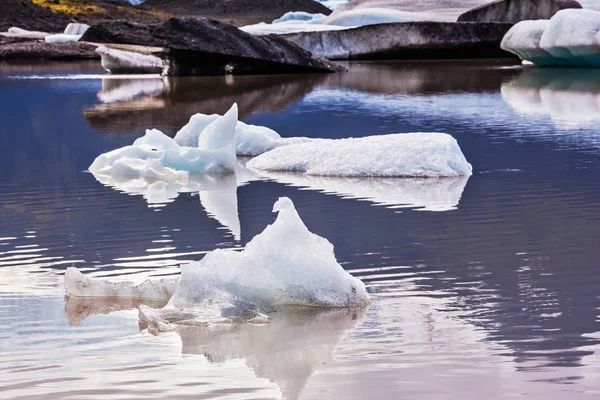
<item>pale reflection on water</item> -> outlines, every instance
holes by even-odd
[[[600,394],[597,247],[600,217],[597,114],[593,104],[598,95],[595,72],[523,69],[512,65],[457,63],[350,63],[348,74],[328,75],[165,79],[156,77],[104,79],[93,66],[0,68],[0,205],[0,397],[10,399],[122,398],[453,399],[507,398],[548,399],[596,399]],[[374,302],[363,314],[337,310],[279,311],[268,326],[230,325],[217,329],[185,328],[153,337],[138,324],[137,301],[63,300],[62,270],[75,265],[89,276],[135,281],[178,273],[180,264],[196,260],[214,248],[241,247],[273,221],[272,204],[280,195],[292,198],[308,228],[333,242],[339,263],[365,282]],[[235,175],[176,185],[128,179],[97,180],[85,170],[98,154],[132,143],[146,128],[157,127],[172,135],[195,113],[224,113],[234,101],[239,104],[241,119],[249,123],[268,126],[284,136],[341,137],[416,131],[448,132],[454,136],[474,169],[473,177],[447,180],[339,179],[290,174],[255,174],[241,166]]]

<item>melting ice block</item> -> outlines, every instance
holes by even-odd
[[[315,140],[280,147],[265,153],[249,161],[247,165],[250,169],[277,171],[303,172],[310,175],[333,176],[364,177],[445,177],[470,176],[473,168],[467,161],[455,139],[451,135],[440,133],[407,133],[344,139]]]
[[[138,139],[131,145],[105,153],[96,158],[89,169],[94,175],[126,175],[168,181],[184,181],[188,179],[190,173],[225,173],[234,172],[237,162],[235,150],[237,117],[237,106],[235,103],[226,114],[210,123],[202,132],[203,138],[199,139],[198,147],[189,147],[181,146],[174,140],[157,130],[147,130],[145,136]]]
[[[89,278],[84,275],[75,267],[71,267],[66,270],[64,278],[65,297],[88,298],[88,297],[107,298],[150,299],[157,300],[167,300],[171,298],[178,284],[179,278],[165,278],[155,281],[147,280],[137,286],[131,282],[111,282],[100,279]]]
[[[82,36],[82,34],[66,34],[62,33],[64,34],[52,34],[45,36],[44,40],[48,43],[60,43],[77,42]]]
[[[239,156],[255,156],[278,147],[289,144],[307,141],[311,139],[298,137],[296,138],[283,138],[276,132],[266,127],[246,124],[238,120],[235,128],[236,134],[236,154]],[[214,121],[221,117],[217,114],[208,115],[199,113],[192,116],[189,122],[175,135],[174,139],[176,143],[182,146],[197,147],[205,129]]]
[[[361,307],[371,302],[362,282],[345,271],[335,258],[333,247],[327,240],[310,232],[304,224],[289,198],[280,198],[274,205],[274,211],[279,213],[276,221],[249,242],[242,252],[218,249],[207,254],[201,261],[181,266],[181,281],[178,289],[165,308],[157,310],[146,307],[140,307],[140,319],[163,328],[167,323],[194,324],[230,321],[236,319],[243,319],[265,321],[264,313],[279,305],[291,305],[325,307]]]
[[[565,66],[600,67],[600,12],[587,9],[566,9],[557,12],[550,20],[526,21],[519,22],[508,31],[501,43],[501,48],[517,55],[524,60],[529,61],[537,65],[548,66]]]
[[[104,69],[113,74],[122,73],[133,73],[137,74],[144,73],[161,73],[163,69],[163,61],[159,57],[120,50],[100,46],[95,50],[101,57],[101,64]]]

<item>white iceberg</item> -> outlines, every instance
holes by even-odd
[[[101,46],[96,49],[97,53],[101,55],[101,64],[104,69],[113,74],[122,73],[134,73],[138,74],[145,73],[151,74],[156,73],[161,73],[163,69],[164,64],[161,58],[155,56],[126,51]]]
[[[88,30],[90,26],[86,24],[82,23],[69,23],[65,29],[63,33],[67,35],[82,35]]]
[[[34,31],[30,31],[16,27],[10,27],[7,32],[0,32],[0,36],[12,38],[35,39],[43,39],[50,34],[46,32]]]
[[[238,120],[235,128],[236,134],[236,154],[239,156],[255,156],[278,147],[285,145],[312,140],[307,138],[283,138],[276,132],[266,127],[246,124]],[[194,147],[199,146],[199,141],[204,135],[204,129],[220,117],[218,114],[207,115],[207,114],[198,113],[191,117],[189,123],[184,126],[174,137],[175,142],[181,146]]]
[[[101,279],[97,279],[89,278],[84,275],[75,267],[68,267],[65,273],[64,278],[65,297],[88,298],[110,298],[163,300],[167,301],[172,297],[177,287],[179,281],[179,277],[171,278],[163,278],[159,280],[147,280],[142,283],[137,285],[132,282],[111,282]]]
[[[273,24],[281,23],[286,22],[312,22],[320,20],[326,17],[324,14],[318,13],[310,13],[302,11],[291,11],[287,12],[281,17],[272,21]]]
[[[349,274],[336,260],[331,242],[310,232],[301,220],[289,198],[280,198],[274,205],[273,211],[279,213],[275,222],[268,226],[248,243],[243,251],[217,249],[207,253],[202,260],[181,266],[181,277],[156,281],[147,281],[137,286],[130,283],[113,283],[103,280],[86,278],[75,268],[69,268],[65,276],[65,290],[67,297],[98,297],[170,299],[164,308],[156,309],[140,306],[140,319],[159,330],[170,329],[170,323],[193,325],[231,321],[240,319],[255,322],[266,322],[269,318],[264,314],[277,306],[297,306],[361,308],[371,302],[363,282]]]
[[[468,176],[472,175],[472,167],[467,161],[455,139],[450,135],[442,133],[407,133],[405,134],[393,134],[360,138],[316,140],[279,147],[250,160],[247,164],[248,168],[260,170],[302,172],[312,175],[358,177],[426,177],[430,178]]]
[[[234,172],[237,164],[235,149],[236,141],[237,107],[235,103],[226,114],[216,119],[203,129],[202,134],[197,147],[189,147],[181,146],[173,139],[155,129],[147,130],[145,135],[135,141],[132,145],[123,147],[98,156],[88,169],[95,175],[125,175],[167,181],[186,181],[192,173],[227,173]]]
[[[541,66],[565,66],[600,67],[600,12],[587,9],[565,9],[557,12],[550,20],[526,21],[519,22],[508,31],[501,43],[501,48],[517,55],[522,59]]]
[[[76,42],[80,40],[80,38],[84,35],[80,34],[66,34],[62,33],[64,34],[53,34],[47,35],[44,39],[46,43],[63,43]]]
[[[329,16],[324,20],[320,21],[320,23],[328,25],[347,27],[357,27],[377,24],[390,23],[412,22],[419,21],[437,21],[442,20],[439,16],[422,12],[401,11],[394,9],[378,7],[370,7],[366,8],[357,8],[349,10],[337,11]]]
[[[317,20],[313,22],[311,21],[306,22],[298,21],[290,21],[278,23],[271,23],[271,24],[262,22],[257,24],[249,25],[241,27],[239,29],[253,35],[258,35],[281,34],[303,32],[319,31],[340,30],[348,29],[346,26],[329,25],[321,23],[322,20]]]
[[[407,208],[415,208],[421,211],[447,211],[456,209],[459,203],[469,177],[413,179],[381,178],[357,178],[347,177],[343,178],[324,176],[315,176],[285,172],[262,171],[261,175],[275,181],[289,185],[339,196],[345,199],[349,198],[366,201],[392,209]]]

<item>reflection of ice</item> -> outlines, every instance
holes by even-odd
[[[278,172],[265,172],[264,176],[282,183],[336,195],[368,201],[391,208],[416,207],[425,211],[445,211],[457,208],[457,207],[469,177],[434,179],[356,178],[343,178],[312,176],[301,174]]]
[[[114,76],[109,76],[102,79],[102,90],[98,94],[98,99],[104,103],[111,103],[129,100],[141,95],[149,95],[159,93],[164,89],[164,83],[163,79],[157,76],[151,75],[144,78],[137,76],[134,78],[129,78]]]
[[[149,207],[162,207],[176,199],[180,193],[199,193],[200,201],[207,214],[229,229],[238,241],[241,233],[237,203],[237,187],[243,185],[252,180],[260,178],[240,165],[234,174],[192,174],[187,180],[170,182],[153,180],[148,178],[119,175],[93,175],[100,183],[130,195],[142,195],[147,202]]]
[[[265,378],[277,384],[280,388],[284,399],[297,399],[315,369],[321,365],[332,361],[335,348],[348,331],[354,328],[364,315],[364,311],[342,309],[284,308],[275,313],[269,324],[259,326],[248,324],[227,325],[220,328],[180,327],[178,332],[182,338],[182,354],[202,354],[211,362],[221,363],[230,359],[244,359],[247,365],[251,367],[259,378]]]
[[[551,69],[531,68],[526,70],[513,81],[503,84],[501,90],[503,99],[517,111],[525,113],[537,113],[546,114],[557,121],[580,122],[600,119],[600,70]]]

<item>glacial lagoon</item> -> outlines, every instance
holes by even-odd
[[[348,74],[244,77],[162,78],[158,76],[106,76],[97,64],[0,65],[0,373],[0,398],[9,399],[221,398],[226,399],[509,399],[596,399],[600,394],[600,337],[598,283],[600,208],[600,88],[598,71],[525,68],[510,64],[472,62],[408,63],[350,63]],[[138,306],[163,307],[158,301],[64,298],[63,273],[71,266],[94,278],[137,281],[177,276],[180,265],[199,259],[212,249],[241,249],[275,219],[272,203],[284,196],[292,199],[307,228],[333,243],[338,263],[364,283],[373,303],[362,310],[287,308],[274,311],[270,323],[193,327],[153,335],[138,321]],[[194,113],[225,113],[237,101],[241,121],[274,129],[283,137],[343,138],[407,132],[445,132],[455,137],[473,169],[473,176],[447,179],[371,179],[318,177],[287,173],[260,173],[246,169],[242,158],[236,176],[201,180],[185,186],[123,180],[100,183],[87,169],[99,154],[133,143],[149,127],[174,135]]]

